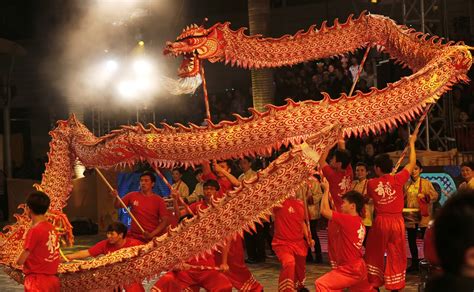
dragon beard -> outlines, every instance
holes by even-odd
[[[225,62],[246,68],[277,67],[340,54],[352,51],[364,45],[380,45],[393,57],[413,70],[413,74],[380,90],[372,88],[368,93],[357,92],[351,97],[343,95],[337,99],[330,99],[326,93],[322,101],[289,102],[281,107],[269,105],[264,113],[251,109],[252,115],[246,118],[236,115],[236,121],[223,121],[216,125],[211,123],[204,127],[192,124],[172,126],[165,124],[159,129],[151,124],[147,129],[141,125],[125,126],[102,137],[96,137],[73,117],[66,121],[60,121],[57,128],[51,132],[52,139],[46,171],[39,187],[51,197],[51,210],[59,211],[64,208],[72,188],[72,167],[77,157],[86,167],[108,168],[133,164],[145,160],[153,165],[162,167],[191,166],[213,159],[227,159],[251,155],[267,155],[283,144],[297,145],[305,139],[317,154],[332,143],[333,131],[325,132],[321,130],[333,125],[340,124],[346,136],[379,133],[413,120],[430,104],[435,102],[456,83],[469,81],[466,74],[471,66],[472,58],[468,48],[461,43],[456,44],[443,42],[395,25],[393,21],[380,16],[364,15],[355,20],[351,18],[343,25],[336,21],[332,28],[324,24],[317,31],[314,26],[306,32],[269,40],[246,36],[242,31],[223,30],[227,44]],[[295,183],[303,181],[310,175],[315,162],[306,155],[299,145],[283,155],[268,167],[260,172],[255,180],[244,182],[242,187],[230,193],[222,201],[214,202],[213,207],[144,246],[120,250],[115,253],[90,261],[60,265],[59,272],[63,289],[72,290],[98,289],[129,282],[135,282],[155,275],[212,248],[226,239],[249,229],[298,187]],[[23,243],[22,234],[29,226],[26,218],[6,228],[7,234],[0,234],[0,263],[9,267],[8,274],[20,282],[21,269],[13,264]],[[314,137],[314,142],[308,141],[308,137]]]
[[[172,78],[164,76],[160,77],[163,86],[167,92],[174,95],[193,94],[196,90],[202,83],[202,79],[200,74],[189,77],[180,78],[176,80]]]

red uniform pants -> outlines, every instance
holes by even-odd
[[[60,292],[60,283],[59,279],[56,275],[38,274],[27,274],[24,280],[24,288],[25,292]]]
[[[230,247],[227,260],[227,263],[229,267],[229,271],[225,273],[225,274],[230,281],[234,287],[240,291],[246,291],[259,292],[263,290],[263,286],[255,279],[245,264],[244,259],[244,253],[242,241],[242,238],[238,237],[237,239],[230,242]],[[222,254],[217,252],[216,251],[215,256],[216,265],[219,266],[222,264]]]
[[[367,274],[366,265],[363,259],[359,259],[359,260],[342,265],[338,265],[338,267],[327,273],[322,276],[315,281],[316,290],[317,292],[342,291],[347,288],[348,288],[352,291],[364,292],[373,291],[372,287],[369,283],[367,279]]]
[[[185,270],[187,271],[168,272],[159,279],[151,289],[152,292],[163,292],[189,291],[194,291],[195,286],[201,287],[211,292],[232,292],[232,285],[228,279],[221,273],[215,270],[207,270],[203,271],[199,270]],[[193,289],[189,287],[193,285]]]
[[[281,264],[281,269],[279,277],[279,285],[278,292],[287,291],[291,292],[304,287],[305,278],[306,260],[306,254],[302,255],[298,255],[291,247],[282,245],[272,246],[272,247],[279,260]]]
[[[405,286],[405,272],[407,264],[407,259],[405,237],[405,227],[402,215],[393,215],[380,214],[376,218],[374,223],[368,235],[365,258],[367,264],[368,276],[369,281],[375,288],[384,285],[386,289],[391,290],[403,289]],[[384,257],[385,251],[387,255],[386,263],[384,268]]]

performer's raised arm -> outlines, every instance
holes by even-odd
[[[321,204],[321,215],[330,220],[332,219],[333,212],[331,209],[329,202],[329,184],[326,178],[322,178],[321,183],[321,185],[323,189],[323,194]]]
[[[329,154],[331,147],[326,147],[326,149],[322,152],[320,157],[319,162],[320,169],[321,169],[328,165],[327,160],[327,158]]]
[[[417,130],[415,130],[409,138],[409,149],[410,147],[409,161],[407,165],[404,168],[410,173],[412,172],[416,164],[416,154],[415,143],[417,139],[418,132],[418,128]]]
[[[212,173],[211,167],[209,162],[208,161],[201,163],[202,171],[203,176],[206,176]]]
[[[224,164],[221,162],[217,163],[214,159],[213,163],[214,171],[218,173],[216,174],[220,174],[225,177],[230,181],[232,185],[236,187],[240,186],[240,182],[236,177],[231,174],[229,167],[225,161],[226,166],[227,165],[226,169],[222,164]]]
[[[341,131],[340,135],[339,135],[337,143],[339,151],[340,150],[346,150],[346,146],[343,132]]]

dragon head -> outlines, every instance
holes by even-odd
[[[183,78],[196,76],[200,72],[201,60],[207,59],[213,63],[222,59],[224,55],[222,48],[223,42],[222,32],[218,29],[222,24],[217,24],[208,29],[205,28],[201,25],[192,24],[191,26],[187,26],[174,42],[167,42],[164,52],[165,55],[173,55],[175,56],[182,55],[184,59],[178,71],[178,75]]]

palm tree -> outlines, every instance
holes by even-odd
[[[273,74],[272,69],[251,70],[253,104],[254,108],[260,111],[264,110],[263,106],[266,104],[271,104],[274,102],[273,81]],[[256,34],[268,35],[269,31],[270,4],[270,0],[248,0],[248,7],[249,27],[251,35]]]

